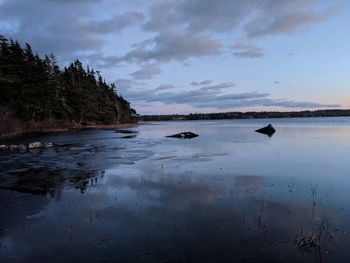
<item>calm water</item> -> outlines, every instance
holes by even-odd
[[[160,122],[133,128],[135,135],[116,133],[111,130],[93,130],[35,136],[16,140],[12,143],[28,143],[36,140],[55,143],[55,147],[37,151],[0,156],[0,262],[281,262],[350,262],[350,118],[312,118],[306,119],[242,120],[175,122]],[[319,248],[297,246],[295,241],[309,234],[317,237]],[[193,131],[201,136],[190,140],[182,140],[164,137],[182,131]],[[271,138],[253,131],[272,122],[277,131]]]

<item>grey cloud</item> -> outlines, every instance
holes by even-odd
[[[289,108],[335,108],[341,106],[336,104],[324,104],[311,102],[287,100],[288,99],[278,99],[270,98],[271,94],[267,93],[255,92],[227,93],[222,93],[222,90],[235,86],[233,83],[222,83],[206,87],[202,87],[195,90],[189,89],[184,89],[181,91],[173,91],[180,88],[173,85],[165,84],[153,89],[143,89],[136,85],[121,85],[121,81],[117,82],[117,87],[120,87],[121,93],[136,102],[157,103],[159,102],[171,105],[172,104],[185,104],[199,108],[215,108],[220,110],[234,108],[238,107],[271,106]]]
[[[122,30],[130,26],[141,24],[145,20],[144,14],[137,12],[126,12],[125,14],[119,15],[115,15],[109,19],[103,20],[87,20],[79,24],[77,30],[83,30],[83,29],[87,32],[91,32],[96,33],[103,34],[121,31]]]
[[[203,50],[199,51],[195,48],[196,41],[189,39],[185,46],[182,41],[178,41],[179,36],[190,37],[194,40],[200,40],[206,35],[210,35],[224,33],[229,33],[242,26],[248,38],[260,37],[275,34],[282,34],[289,33],[306,26],[318,23],[326,19],[332,15],[331,9],[324,11],[316,9],[317,2],[312,0],[286,0],[282,1],[272,0],[240,0],[236,1],[228,0],[219,0],[215,1],[209,0],[181,0],[177,1],[163,1],[152,6],[149,18],[144,25],[144,30],[157,33],[157,38],[146,40],[154,46],[148,50],[142,46],[133,50],[124,57],[128,59],[139,61],[146,61],[154,57],[157,61],[185,60],[191,57],[200,57],[207,54]],[[263,50],[252,45],[240,45],[234,53],[235,56],[247,58],[255,58],[263,56]],[[212,39],[210,42],[202,46],[209,46],[210,50],[216,51],[209,54],[219,54],[218,50],[219,42]],[[168,34],[175,29],[179,31],[179,35],[170,35]],[[187,50],[182,53],[173,51],[183,49]]]
[[[264,54],[261,48],[257,47],[258,46],[244,44],[240,43],[237,43],[231,47],[235,50],[237,50],[232,53],[236,56],[244,58],[253,58],[262,57]]]
[[[134,92],[135,88],[136,87],[140,87],[144,86],[144,83],[136,81],[137,80],[126,79],[122,78],[124,79],[117,79],[115,82],[116,88],[118,93],[120,93],[123,95],[133,94],[136,95],[137,93],[138,92]],[[141,98],[136,99],[139,100],[143,98]],[[129,97],[128,98],[129,100]]]
[[[159,67],[153,64],[144,64],[146,65],[142,65],[142,68],[130,74],[129,74],[133,79],[142,80],[152,79],[155,75],[157,75],[161,73],[161,71]]]
[[[290,10],[276,14],[272,16],[268,14],[264,14],[257,17],[252,21],[246,24],[244,28],[247,33],[247,36],[251,38],[264,36],[273,34],[284,33],[289,33],[293,32],[302,27],[308,26],[308,25],[320,22],[330,17],[333,13],[331,9],[323,12],[320,12],[309,10],[294,12]]]
[[[253,102],[258,103],[258,105],[267,106],[276,106],[290,108],[336,108],[341,106],[338,104],[325,104],[310,102],[296,101],[281,99],[272,100],[266,99],[262,99],[264,100],[257,100]]]
[[[141,24],[144,19],[144,15],[142,13],[134,12],[128,12],[121,15],[115,15],[109,18],[101,20],[91,20],[90,17],[68,17],[71,23],[68,27],[68,23],[61,20],[62,19],[52,21],[46,25],[48,31],[53,32],[57,32],[61,34],[65,33],[66,34],[75,32],[78,36],[86,34],[94,34],[99,37],[102,35],[118,32],[128,27],[136,25]],[[69,36],[74,38],[74,34]]]
[[[53,2],[64,3],[71,3],[78,2],[76,3],[89,2],[99,3],[103,1],[101,0],[49,0]],[[43,1],[45,2],[45,0],[33,0],[36,1],[40,2]]]
[[[216,92],[220,92],[223,89],[227,89],[235,86],[235,84],[231,82],[225,82],[223,83],[222,83],[214,85],[202,87],[201,90],[211,90]]]
[[[169,1],[154,5],[151,11],[151,17],[145,25],[145,30],[156,31],[166,31],[168,28],[173,26],[185,28],[188,32],[196,33],[205,31],[224,32],[232,29],[241,22],[242,19],[253,10],[254,4],[249,1],[242,1],[220,0],[216,1],[208,0],[195,0],[189,1],[184,0],[180,1]]]
[[[317,1],[309,0],[286,0],[282,1],[274,0],[240,0],[236,1],[228,0],[219,0],[215,1],[209,0],[195,0],[189,1],[184,0],[180,1],[168,1],[153,5],[150,18],[143,27],[147,30],[155,32],[163,32],[172,27],[182,28],[188,32],[195,33],[211,32],[218,33],[224,33],[229,32],[242,25],[246,31],[248,37],[253,37],[281,33],[288,33],[304,26],[316,23],[328,18],[333,14],[332,9],[328,9],[324,11],[316,9]]]
[[[103,68],[113,67],[122,63],[137,63],[141,64],[148,63],[161,63],[173,61],[180,61],[182,62],[195,57],[207,57],[216,55],[221,53],[221,46],[219,42],[207,36],[189,35],[181,33],[177,31],[169,31],[167,33],[159,34],[152,38],[132,45],[133,49],[123,56],[102,56],[98,59],[101,63],[99,66]]]
[[[0,5],[0,29],[10,37],[29,42],[41,53],[48,53],[53,52],[59,56],[69,59],[76,54],[98,53],[102,51],[107,39],[106,35],[120,31],[131,26],[140,26],[148,34],[154,34],[145,40],[131,46],[131,50],[124,55],[110,54],[102,54],[103,67],[112,67],[121,63],[143,63],[152,61],[163,62],[176,61],[185,62],[189,59],[217,55],[221,55],[220,33],[230,33],[236,29],[243,27],[248,38],[260,37],[274,34],[289,33],[306,26],[320,22],[330,17],[333,13],[331,9],[324,11],[317,9],[317,1],[309,0],[287,0],[283,1],[271,0],[219,0],[215,1],[207,0],[152,1],[146,4],[140,1],[136,4],[130,4],[134,9],[137,5],[146,8],[151,8],[147,18],[141,12],[127,12],[112,15],[108,18],[96,20],[98,5],[108,2],[103,0],[30,0],[3,0]],[[237,50],[234,55],[242,57],[257,57],[262,55],[261,49],[247,46],[245,50]],[[125,1],[114,0],[113,4],[118,5],[122,3],[128,5]]]
[[[6,28],[2,28],[0,22],[0,30],[5,30],[7,36],[31,43],[34,49],[41,53],[54,53],[62,59],[71,59],[76,53],[90,51],[97,53],[106,42],[105,35],[123,30],[128,27],[142,23],[144,19],[144,15],[138,12],[129,12],[117,15],[113,15],[109,18],[97,20],[92,18],[95,14],[96,6],[101,2],[97,0],[81,1],[83,0],[65,1],[56,1],[35,0],[31,1],[17,0],[5,0],[0,3],[0,21],[4,24],[9,23],[13,26],[11,31]]]
[[[221,46],[219,42],[208,36],[195,35],[182,33],[176,30],[168,30],[168,31],[158,35],[139,44],[137,48],[131,51],[124,56],[119,58],[116,62],[121,61],[145,62],[149,61],[168,62],[173,60],[177,61],[181,61],[196,57],[202,57],[220,54],[220,50]]]
[[[337,108],[341,106],[337,104],[324,104],[309,102],[301,102],[290,100],[284,100],[268,98],[260,99],[253,99],[243,98],[243,99],[232,101],[224,101],[220,102],[214,101],[203,102],[195,106],[198,107],[215,108],[221,110],[233,108],[244,107],[259,107],[263,106],[268,107],[279,107],[292,109],[296,108],[305,109],[330,108]]]
[[[172,89],[177,88],[173,85],[169,84],[163,84],[161,85],[155,89],[155,91],[159,91]]]
[[[205,80],[200,82],[194,81],[190,82],[190,85],[195,86],[197,86],[208,85],[212,83],[212,80]]]

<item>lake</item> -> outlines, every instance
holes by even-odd
[[[114,129],[80,131],[35,135],[14,139],[6,143],[53,142],[55,147],[29,152],[0,155],[0,262],[227,262],[350,262],[350,117],[331,118],[269,119],[155,122],[132,128],[133,133],[116,133]],[[164,137],[181,131],[191,131],[200,135],[192,139],[177,139]],[[278,130],[271,138],[253,131],[270,123]]]

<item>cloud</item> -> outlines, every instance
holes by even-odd
[[[266,36],[274,34],[286,34],[325,20],[333,15],[332,9],[318,10],[316,1],[286,0],[282,1],[268,0],[256,1],[204,0],[163,1],[152,5],[149,17],[143,27],[144,30],[156,33],[156,37],[147,40],[138,47],[129,52],[122,60],[126,61],[141,62],[153,59],[160,62],[177,61],[183,61],[190,58],[221,54],[218,49],[223,45],[213,37],[222,34],[230,34],[239,28],[243,28],[246,39]],[[243,44],[237,44],[233,55],[244,58],[256,58],[264,56],[262,49],[253,45]],[[147,44],[153,48],[146,49]]]
[[[173,85],[169,84],[163,84],[161,85],[155,89],[155,91],[159,91],[172,89],[177,88]]]
[[[183,33],[176,30],[168,30],[168,31],[146,40],[133,46],[137,48],[135,48],[122,57],[116,58],[116,63],[121,62],[136,62],[140,63],[152,61],[162,62],[179,61],[183,61],[195,57],[203,57],[217,55],[221,53],[220,49],[221,45],[219,42],[208,36],[195,35]]]
[[[151,31],[165,31],[171,27],[181,27],[191,33],[214,32],[223,32],[230,31],[235,27],[254,9],[254,5],[249,1],[242,1],[220,0],[216,1],[208,0],[193,0],[191,1],[182,0],[178,1],[168,1],[153,5],[151,9],[151,14],[150,18],[145,25],[145,29]]]
[[[134,92],[131,90],[135,90],[135,87],[140,87],[144,86],[144,83],[135,80],[127,79],[121,78],[123,79],[118,79],[115,81],[117,92],[122,95],[127,96]],[[136,94],[135,92],[134,94]],[[137,100],[139,100],[138,98]],[[128,98],[129,100],[129,97]]]
[[[151,79],[156,75],[160,74],[161,72],[160,68],[157,66],[153,64],[144,64],[141,69],[129,74],[133,79],[138,80],[147,80]]]
[[[258,16],[252,21],[246,24],[244,28],[249,38],[261,37],[274,34],[287,33],[291,33],[303,27],[309,26],[309,25],[321,22],[327,19],[334,14],[332,8],[322,12],[310,9],[300,10],[296,10],[290,9],[275,14],[271,16],[269,13],[265,13]]]
[[[117,32],[122,30],[128,27],[141,24],[145,18],[144,14],[137,12],[127,12],[121,15],[114,15],[110,18],[102,20],[94,20],[84,19],[78,20],[78,24],[74,25],[76,31],[83,31],[86,33],[90,33],[105,34]]]
[[[208,85],[212,83],[212,80],[205,80],[200,82],[194,81],[190,82],[190,85],[195,86],[197,86]]]
[[[259,106],[272,107],[270,106],[289,108],[333,108],[338,107],[341,105],[333,104],[325,104],[310,102],[288,100],[271,98],[271,94],[267,93],[253,91],[251,92],[241,92],[237,93],[227,92],[227,90],[235,86],[233,83],[222,83],[198,88],[194,90],[192,89],[187,89],[168,84],[164,84],[154,89],[145,89],[138,87],[130,88],[130,86],[123,86],[117,80],[117,87],[120,87],[121,93],[137,103],[149,103],[150,105],[159,103],[163,103],[167,105],[186,105],[197,108],[209,108],[221,110],[242,107],[254,107]]]
[[[280,34],[289,33],[306,26],[318,23],[328,18],[334,14],[332,7],[325,10],[320,10],[317,6],[317,1],[309,0],[304,1],[300,0],[287,0],[281,1],[271,0],[253,1],[255,0],[245,1],[219,0],[215,1],[209,0],[181,0],[177,1],[163,1],[152,6],[150,16],[145,25],[144,29],[155,32],[163,32],[172,27],[182,28],[188,32],[193,34],[204,33],[226,33],[231,32],[242,25],[248,37],[252,37],[265,36],[271,34]]]
[[[38,0],[29,1],[19,0],[5,0],[0,3],[0,29],[8,37],[14,38],[24,42],[30,42],[33,48],[41,53],[54,53],[61,58],[69,60],[78,53],[85,52],[99,52],[107,41],[106,36],[114,33],[119,32],[129,27],[141,24],[145,18],[143,14],[138,12],[125,12],[121,14],[108,13],[106,18],[101,18],[97,19],[96,12],[97,6],[103,1],[94,0],[84,1],[80,0],[68,1],[62,1],[56,0],[52,1]],[[10,24],[13,25],[11,29],[7,26],[1,26]]]
[[[286,0],[282,1],[270,0],[250,0],[246,1],[218,0],[184,0],[172,1],[168,0],[160,1],[126,3],[118,0],[109,1],[101,0],[34,0],[30,1],[22,0],[3,0],[0,4],[0,30],[8,36],[29,42],[41,53],[53,53],[67,60],[74,58],[78,55],[101,53],[101,59],[104,67],[113,67],[122,63],[136,63],[141,64],[156,61],[162,63],[167,63],[173,61],[185,62],[190,59],[221,55],[223,45],[222,36],[229,35],[242,28],[246,39],[268,36],[269,35],[290,33],[308,26],[322,22],[333,15],[333,8],[320,9],[317,1],[309,0]],[[107,51],[103,48],[113,39],[117,39],[116,33],[133,26],[137,26],[143,30],[143,40],[139,41],[122,54],[118,54],[111,50]],[[254,46],[246,44],[245,49],[236,51],[233,55],[248,58],[263,56],[262,50]],[[121,13],[116,13],[111,9],[103,9],[104,18],[101,18],[101,8],[105,5],[109,7],[116,6],[123,6]],[[129,10],[137,7],[142,8],[143,12]]]
[[[260,106],[275,106],[289,108],[337,108],[341,106],[342,105],[336,104],[326,104],[311,102],[296,101],[283,99],[277,99],[273,100],[269,99],[263,99],[259,100],[255,100],[251,102],[254,103]]]
[[[255,58],[262,57],[264,54],[261,48],[257,47],[258,46],[244,44],[240,43],[235,43],[232,48],[237,51],[235,51],[233,52],[234,56],[235,56],[243,58]]]
[[[226,89],[231,88],[235,86],[235,84],[231,82],[226,82],[222,83],[209,86],[202,87],[201,90],[205,90],[217,92],[221,92],[222,89]],[[205,83],[207,83],[206,80]]]

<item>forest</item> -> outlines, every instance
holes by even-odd
[[[54,54],[46,55],[42,58],[32,50],[31,46],[27,42],[23,48],[18,41],[9,40],[0,34],[0,136],[13,133],[21,133],[29,131],[33,131],[91,125],[105,125],[130,122],[136,111],[130,107],[130,103],[117,93],[117,87],[113,84],[107,84],[99,72],[84,66],[78,59],[61,70],[59,66]]]
[[[334,109],[330,110],[325,110],[305,111],[273,112],[264,111],[258,112],[230,112],[208,113],[195,113],[179,115],[180,114],[160,115],[145,115],[140,118],[144,121],[158,121],[181,120],[207,120],[230,119],[245,119],[268,118],[284,118],[319,117],[331,117],[350,116],[350,110]]]

